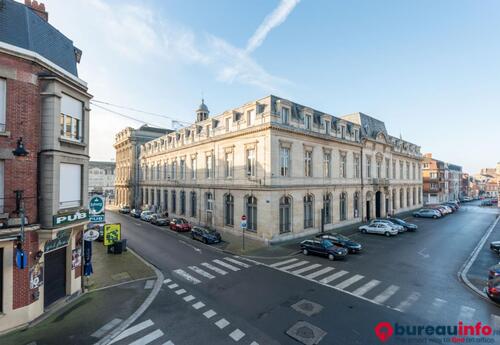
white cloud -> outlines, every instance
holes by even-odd
[[[267,16],[252,36],[248,41],[246,49],[246,53],[251,53],[263,43],[270,31],[284,22],[300,0],[282,0],[278,6],[272,13]]]

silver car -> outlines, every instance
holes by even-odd
[[[370,225],[375,224],[379,224],[381,223],[389,225],[389,226],[398,231],[398,233],[401,233],[406,231],[406,228],[398,224],[393,223],[388,220],[382,219],[376,219],[371,221]]]

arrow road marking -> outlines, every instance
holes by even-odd
[[[179,240],[179,242],[185,245],[190,247],[196,251],[201,254],[201,249],[198,248],[182,240]]]
[[[430,256],[429,254],[425,254],[424,252],[426,249],[427,248],[423,248],[421,251],[417,252],[418,254],[425,258],[429,258]]]

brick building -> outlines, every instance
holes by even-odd
[[[12,0],[0,0],[0,246],[0,333],[26,323],[41,315],[46,308],[62,298],[79,292],[81,288],[81,235],[87,223],[87,192],[89,116],[89,99],[86,83],[77,76],[77,63],[81,56],[81,51],[73,46],[73,42],[48,23],[48,15],[43,4],[26,0],[24,5]]]

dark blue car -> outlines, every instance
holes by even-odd
[[[410,223],[400,219],[396,218],[387,218],[387,220],[395,224],[403,226],[407,231],[415,231],[419,228],[418,227],[416,224]]]
[[[220,233],[215,230],[211,229],[207,229],[202,227],[194,226],[191,231],[191,237],[194,239],[201,241],[206,244],[213,243],[217,243],[221,242],[221,237]]]

